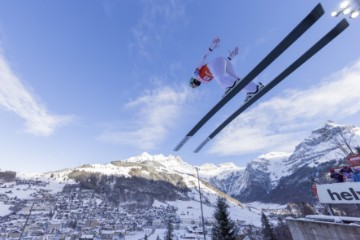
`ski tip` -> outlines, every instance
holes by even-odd
[[[346,19],[342,19],[337,25],[336,28],[339,29],[343,29],[347,28],[350,24],[349,23]]]
[[[180,142],[174,149],[174,151],[176,151],[180,150],[185,143],[189,140],[191,136],[185,136]]]
[[[314,19],[319,19],[325,12],[321,4],[322,3],[318,3],[311,12],[310,15],[312,15],[312,16],[316,18]]]
[[[209,137],[205,139],[194,151],[194,153],[198,153],[211,139]]]

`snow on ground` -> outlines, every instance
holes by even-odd
[[[164,207],[168,206],[168,204],[161,202],[157,200],[155,200],[152,206],[155,207]]]
[[[272,212],[270,213],[275,213],[280,215],[284,212],[287,207],[287,205],[283,205],[267,203],[255,202],[251,202],[253,203],[247,203],[246,206],[249,210],[250,211],[256,214],[258,214],[258,220],[257,218],[258,224],[255,224],[253,221],[254,225],[261,226],[261,214],[264,209],[265,212],[270,211]],[[265,214],[268,215],[268,213]]]
[[[62,182],[58,179],[54,179],[44,176],[44,174],[34,173],[19,173],[18,172],[17,177],[21,179],[36,180],[42,181],[42,182],[46,183],[46,186],[40,186],[25,184],[16,185],[15,182],[7,183],[7,188],[1,189],[0,188],[0,193],[2,193],[10,190],[13,192],[9,194],[6,194],[10,197],[14,197],[16,196],[21,199],[30,199],[32,198],[31,194],[35,193],[40,189],[46,190],[50,190],[51,193],[54,193],[61,192],[65,184],[71,183],[72,181],[67,180],[66,182]]]
[[[146,234],[148,236],[148,240],[156,240],[159,235],[160,240],[161,238],[162,240],[164,235],[165,236],[167,230],[165,229],[167,228],[163,228],[161,229],[156,229],[152,234],[150,229],[146,231],[143,232],[131,233],[125,236],[125,239],[138,240],[143,240]],[[201,234],[191,234],[184,228],[180,228],[178,229],[174,229],[174,236],[178,238],[176,239],[184,239],[180,237],[185,235],[189,236],[194,236],[196,240],[197,239],[203,239],[203,235]],[[207,239],[210,239],[210,237],[211,236],[207,235]]]
[[[105,175],[120,175],[128,177],[130,177],[129,172],[132,168],[136,168],[134,166],[130,167],[126,167],[122,166],[121,167],[113,165],[114,164],[108,163],[110,164],[95,164],[87,165],[82,167],[76,168],[76,170],[90,172],[97,173],[101,173]]]
[[[10,205],[6,205],[5,203],[1,202],[0,203],[0,217],[5,216],[11,213],[12,211],[8,209],[12,206]]]
[[[188,201],[184,201],[178,200],[176,201],[166,202],[170,205],[175,206],[178,208],[177,213],[180,217],[180,219],[185,221],[189,220],[200,220],[201,213],[200,202],[192,200]],[[212,217],[214,211],[214,207],[213,207],[203,204],[203,208],[204,218],[208,219],[212,218]]]
[[[269,209],[273,212],[277,212],[280,213],[286,209],[287,207],[286,203],[285,205],[274,204],[268,203],[254,202],[250,202],[252,203],[247,203],[246,206],[251,211],[256,213],[260,215],[262,211],[262,210],[266,210],[265,211]]]
[[[239,205],[229,201],[226,202],[229,206],[230,218],[235,221],[243,222],[246,224],[251,224],[257,226],[261,226],[261,208],[267,208],[269,204],[256,204],[253,206],[245,204]],[[192,222],[199,224],[201,220],[201,209],[200,202],[195,200],[185,201],[178,200],[171,202],[167,202],[167,204],[175,206],[178,208],[176,213],[180,218],[181,222],[188,224]],[[204,220],[212,220],[215,209],[216,198],[214,195],[214,198],[210,200],[212,205],[203,204],[203,210]],[[275,204],[274,203],[271,207],[278,208],[282,208]]]
[[[201,209],[199,199],[198,184],[198,180],[195,174],[183,174],[183,180],[191,190],[187,195],[193,200],[185,201],[178,200],[164,203],[155,200],[153,207],[165,207],[169,205],[177,207],[177,214],[181,221],[180,228],[174,232],[179,236],[187,233],[185,226],[192,224],[200,225],[201,221]],[[31,199],[33,193],[35,193],[40,189],[46,189],[53,193],[60,192],[66,183],[73,182],[65,177],[70,170],[61,171],[43,174],[37,174],[21,173],[16,176],[22,179],[40,180],[48,184],[44,187],[40,186],[34,186],[27,184],[16,185],[14,182],[10,183],[6,183],[6,188],[0,188],[0,194],[5,194],[10,198],[16,196],[21,199]],[[227,199],[231,219],[242,224],[251,224],[257,226],[261,226],[261,213],[262,209],[279,209],[279,211],[287,207],[274,204],[253,203],[247,204],[243,204],[235,200]],[[205,221],[212,220],[218,195],[216,189],[210,188],[202,183],[200,183],[202,192],[203,201],[207,203],[202,206]],[[98,164],[93,164],[80,167],[76,169],[96,172],[100,172],[106,174],[119,174],[119,169],[125,170],[124,166],[120,168],[111,164],[102,165]],[[206,166],[210,169],[217,171],[221,168],[223,170],[227,169],[228,171],[239,170],[235,165],[229,164],[224,164],[220,166]],[[287,157],[279,154],[275,154],[271,156],[266,156],[266,158],[271,158],[270,168],[278,168],[277,163],[282,158]],[[10,213],[10,206],[0,202],[0,217]],[[131,235],[130,239],[143,239],[146,234],[150,233],[150,229],[148,232],[142,232]],[[165,229],[159,229],[148,238],[149,240],[156,239],[157,235],[162,236],[166,230]],[[183,170],[191,170],[184,163]],[[173,157],[172,161],[179,163],[179,159]],[[126,175],[127,171],[120,174]],[[97,203],[102,201],[98,198]]]
[[[178,157],[171,155],[167,156],[167,157],[161,154],[157,155],[151,155],[146,152],[145,152],[140,155],[135,157],[132,157],[124,161],[128,162],[132,162],[139,163],[147,161],[153,161],[159,163],[165,167],[159,169],[157,170],[162,170],[167,172],[174,173],[179,172],[187,174],[195,174],[196,172],[195,167],[194,167],[189,164],[185,162],[179,157]]]
[[[44,186],[29,184],[21,184],[17,185],[15,182],[11,182],[3,183],[0,189],[0,195],[5,195],[9,198],[26,199],[32,199],[37,192],[41,189],[51,191],[49,192],[53,194],[62,191],[63,187],[64,187],[65,183],[61,183],[60,181],[45,177],[44,174],[32,173],[18,173],[17,176],[18,178],[26,180],[38,180],[47,184]],[[5,216],[11,213],[9,208],[14,205],[8,205],[1,201],[0,202],[0,216]]]
[[[162,239],[166,232],[166,229],[164,228],[162,229],[156,229],[152,234],[150,229],[145,230],[144,232],[128,233],[125,237],[125,239],[138,240],[143,240],[146,234],[148,236],[148,240],[156,240],[157,236],[159,236],[161,240]],[[182,230],[178,231],[176,230],[173,232],[177,235],[182,232],[184,231]]]
[[[222,179],[226,177],[229,173],[243,170],[246,168],[244,167],[239,167],[237,166],[233,163],[225,163],[218,165],[212,164],[206,163],[208,164],[204,164],[199,167],[200,168],[199,175],[204,178],[207,179],[211,178],[212,177],[217,176],[217,179],[221,180]]]
[[[0,194],[2,194],[6,195],[10,198],[12,198],[16,197],[20,199],[28,199],[32,198],[32,194],[37,192],[37,188],[31,187],[29,189],[29,185],[17,185],[13,182],[5,184],[8,187],[4,188],[0,188]]]
[[[68,179],[68,174],[75,170],[80,171],[82,171],[92,173],[99,173],[105,175],[110,175],[121,176],[130,177],[129,171],[134,168],[139,168],[141,167],[131,166],[117,166],[111,163],[107,163],[109,164],[88,164],[72,169],[67,169],[56,171],[49,172],[42,174],[38,174],[38,177],[44,177],[44,176],[48,177],[52,176],[57,179],[64,181],[66,180],[68,181],[71,179]]]

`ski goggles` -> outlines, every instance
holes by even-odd
[[[193,88],[197,87],[201,85],[201,82],[198,80],[192,77],[191,78],[189,82],[189,85]]]

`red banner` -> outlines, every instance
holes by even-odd
[[[317,189],[317,188],[316,184],[313,184],[312,186],[312,190],[315,197],[318,198]]]
[[[360,154],[355,154],[357,155],[351,155],[347,157],[348,160],[352,167],[359,166],[360,166]]]

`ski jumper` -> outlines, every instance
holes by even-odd
[[[215,79],[222,88],[226,88],[234,86],[236,80],[241,78],[236,74],[233,68],[232,64],[229,59],[222,57],[218,57],[211,61],[206,64],[206,59],[211,52],[209,49],[197,66],[195,71],[193,77],[194,78],[202,82],[207,83],[214,79]],[[255,92],[257,84],[250,82],[245,88],[247,92]]]

